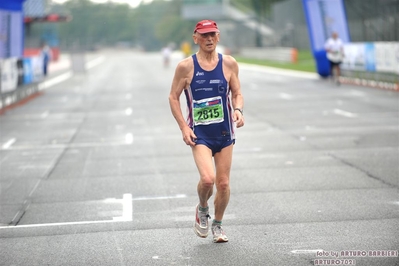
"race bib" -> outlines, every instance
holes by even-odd
[[[206,125],[223,122],[224,120],[224,115],[223,110],[222,99],[219,95],[218,97],[204,99],[197,101],[193,101],[193,107],[194,125]]]

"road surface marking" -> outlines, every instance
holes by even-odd
[[[128,116],[130,116],[131,115],[133,111],[132,108],[128,108],[125,110],[125,114]]]
[[[285,93],[281,93],[279,94],[282,99],[288,100],[292,100],[293,99],[293,95]]]
[[[131,133],[127,133],[125,136],[125,143],[128,144],[132,144],[134,139],[133,136],[133,134]]]
[[[87,64],[86,62],[86,69],[90,69],[98,65],[104,61],[104,56],[101,56],[93,60],[88,62]]]
[[[113,217],[113,220],[118,221],[132,221],[133,219],[133,211],[132,198],[132,194],[131,194],[128,193],[123,195],[122,204],[123,208],[122,215],[121,217]]]
[[[43,119],[47,117],[49,115],[49,111],[46,111],[41,114],[41,118],[43,118]]]
[[[308,250],[304,249],[306,250],[292,250],[291,253],[298,254],[304,254],[315,253],[324,251],[322,249]]]
[[[97,224],[105,223],[124,222],[129,222],[133,220],[133,207],[132,202],[138,200],[155,200],[172,199],[176,199],[185,198],[188,196],[184,194],[179,194],[172,196],[143,197],[133,198],[131,194],[124,194],[123,199],[109,198],[102,201],[105,203],[114,203],[121,202],[123,205],[123,211],[121,217],[113,217],[113,220],[104,220],[90,221],[68,222],[50,223],[36,224],[32,224],[12,226],[0,226],[0,230],[3,229],[9,229],[28,228],[52,226],[78,225]]]
[[[68,79],[72,77],[73,76],[72,71],[69,71],[65,73],[55,77],[47,80],[39,84],[38,87],[39,91],[47,89]]]
[[[14,142],[15,144],[16,139],[14,138],[10,139],[9,141],[2,145],[2,149],[6,149],[10,148],[10,147]]]
[[[344,116],[350,118],[354,118],[358,116],[357,114],[346,111],[339,109],[334,109],[334,113],[338,115]]]
[[[134,198],[133,201],[148,200],[156,200],[173,199],[185,198],[188,196],[184,194],[178,194],[174,196],[166,196],[150,197],[142,197]]]
[[[73,72],[71,71],[67,71],[67,72],[53,78],[51,78],[45,81],[41,82],[38,86],[39,91],[47,89],[68,79],[72,77],[73,76]],[[100,57],[86,63],[86,68],[89,69],[93,67],[98,65],[104,61],[104,56],[100,56]]]

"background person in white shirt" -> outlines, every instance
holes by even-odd
[[[338,33],[337,32],[333,32],[330,38],[326,41],[325,45],[325,49],[327,53],[327,59],[329,60],[330,64],[330,73],[333,78],[334,76],[334,68],[336,72],[337,82],[340,75],[340,64],[341,64],[344,57],[343,43],[341,39],[338,37]]]
[[[171,48],[169,46],[165,46],[162,50],[163,61],[164,65],[165,68],[169,67],[170,61],[170,59],[172,52]]]

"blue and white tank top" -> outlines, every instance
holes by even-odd
[[[222,61],[222,54],[218,54],[219,61],[215,69],[208,71],[201,68],[197,59],[196,54],[192,55],[194,66],[194,71],[192,80],[189,87],[185,90],[185,94],[187,102],[188,111],[187,118],[187,124],[191,127],[198,138],[222,140],[231,140],[235,139],[229,85],[223,74]]]

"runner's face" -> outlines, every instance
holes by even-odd
[[[216,45],[219,41],[219,33],[215,32],[212,32],[201,34],[197,32],[194,35],[194,42],[199,45],[202,50],[207,51],[213,51],[216,47]]]
[[[338,34],[337,33],[333,33],[332,36],[333,39],[337,39],[338,38]]]

